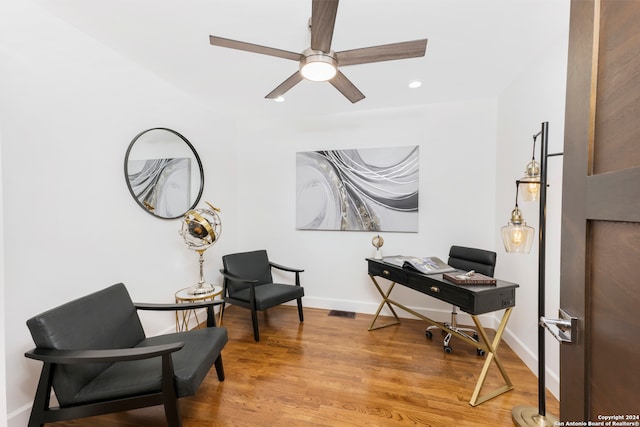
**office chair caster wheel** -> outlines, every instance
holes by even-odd
[[[431,331],[427,330],[426,329],[425,334],[426,338],[428,339],[432,339],[433,335]]]
[[[449,346],[444,346],[444,349],[445,353],[450,353],[448,354],[452,353],[453,349]]]
[[[479,348],[475,351],[477,351],[477,355],[480,356],[484,356],[486,354],[485,350]]]

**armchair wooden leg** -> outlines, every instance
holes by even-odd
[[[163,403],[165,411],[165,416],[169,427],[180,427],[182,426],[180,413],[178,403],[178,399],[175,387],[174,378],[174,369],[171,354],[162,355],[162,385]]]
[[[49,409],[51,390],[51,386],[53,375],[53,366],[49,363],[44,363],[33,404],[31,414],[28,423],[28,427],[43,427],[46,419],[45,412]]]
[[[169,427],[180,427],[182,426],[180,414],[178,404],[178,399],[176,398],[172,400],[168,399],[164,401],[165,416]]]
[[[297,303],[298,309],[299,319],[301,323],[304,322],[303,310],[301,298],[297,298]]]
[[[260,341],[258,325],[257,310],[254,308],[251,309],[252,317],[252,321],[254,333],[254,338],[256,342]]]
[[[219,381],[224,381],[225,377],[222,359],[222,355],[219,355],[215,362],[215,366],[217,374]]]

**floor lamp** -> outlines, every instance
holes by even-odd
[[[545,357],[545,326],[541,319],[545,319],[545,266],[546,248],[545,244],[547,179],[547,157],[563,155],[563,153],[548,154],[548,122],[542,122],[541,131],[533,136],[534,144],[532,161],[527,165],[525,177],[516,181],[516,203],[508,225],[502,228],[501,232],[506,251],[513,253],[529,253],[533,239],[533,228],[526,225],[518,206],[518,190],[521,184],[525,184],[527,189],[524,199],[535,200],[539,199],[539,232],[538,289],[538,408],[522,405],[514,407],[512,411],[513,422],[518,426],[551,426],[558,425],[558,420],[555,416],[546,414]],[[541,135],[541,155],[539,165],[535,160],[535,147],[536,139]],[[556,325],[561,322],[552,320]]]

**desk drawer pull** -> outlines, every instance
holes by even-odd
[[[436,286],[431,286],[430,289],[432,292],[439,293],[440,291],[440,289]]]
[[[387,276],[391,275],[389,274],[391,273],[387,270],[383,270],[382,273]]]

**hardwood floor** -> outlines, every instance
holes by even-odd
[[[305,308],[305,323],[299,324],[295,306],[281,306],[259,314],[261,339],[259,343],[254,342],[249,311],[236,307],[227,308],[224,315],[224,325],[229,330],[229,341],[223,352],[226,380],[219,383],[213,368],[195,396],[181,399],[180,404],[184,427],[245,426],[368,426],[512,426],[511,408],[522,404],[537,407],[537,379],[503,341],[497,353],[516,388],[474,408],[468,404],[485,357],[477,356],[474,347],[459,340],[452,340],[453,354],[444,354],[441,333],[435,333],[432,340],[426,340],[424,332],[425,322],[403,319],[402,324],[374,331],[366,331],[373,316],[358,313],[354,319],[328,315],[327,310]],[[51,424],[51,426],[166,426],[162,406],[126,412]],[[492,366],[484,390],[491,390],[502,385],[498,369]],[[546,412],[558,416],[558,401],[548,394]]]

